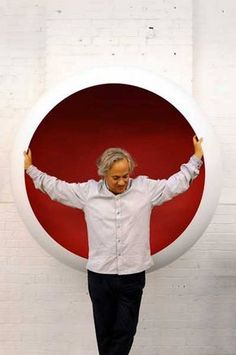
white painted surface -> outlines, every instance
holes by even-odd
[[[222,176],[218,173],[218,179],[215,179],[215,173],[220,171],[222,166],[221,158],[219,150],[219,146],[210,126],[193,99],[188,95],[178,86],[170,81],[156,75],[149,71],[138,69],[134,67],[109,66],[107,67],[94,68],[87,71],[83,71],[76,76],[62,83],[42,97],[26,119],[22,124],[16,137],[12,151],[11,162],[12,166],[11,175],[14,198],[20,214],[32,235],[49,253],[53,255],[66,264],[78,270],[86,271],[87,260],[68,251],[51,238],[38,221],[31,208],[27,195],[25,187],[24,172],[22,168],[22,151],[27,150],[30,142],[38,126],[47,114],[58,104],[69,96],[77,92],[86,88],[102,84],[116,83],[134,85],[152,92],[162,97],[178,109],[184,116],[199,138],[204,136],[204,141],[205,181],[203,195],[199,206],[197,212],[188,226],[182,234],[176,241],[160,252],[153,256],[154,266],[148,271],[153,271],[168,264],[176,259],[189,249],[203,233],[209,223],[215,210],[221,190]]]

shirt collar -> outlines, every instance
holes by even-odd
[[[109,194],[116,195],[112,193],[114,192],[111,192],[107,184],[105,179],[102,179],[101,182],[101,187],[103,187],[105,191],[111,193]],[[125,193],[130,189],[132,182],[132,178],[129,178],[128,184],[126,190],[123,192],[118,195],[121,195]]]

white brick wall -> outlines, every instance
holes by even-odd
[[[173,80],[193,94],[217,132],[222,149],[224,168],[224,185],[220,201],[213,219],[206,232],[193,248],[171,265],[149,275],[142,306],[138,331],[131,355],[236,355],[235,317],[236,265],[236,113],[234,106],[234,85],[236,77],[236,4],[234,0],[196,0],[162,1],[140,0],[48,1],[10,0],[1,3],[0,70],[0,281],[0,355],[97,355],[90,302],[87,292],[86,275],[75,271],[61,264],[39,247],[25,228],[18,214],[10,188],[9,165],[11,146],[18,128],[25,116],[43,92],[69,76],[94,65],[115,64],[133,64],[152,70]]]

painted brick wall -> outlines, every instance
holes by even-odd
[[[9,163],[11,148],[15,135],[25,116],[43,92],[64,79],[94,65],[131,64],[152,70],[173,80],[194,95],[217,133],[221,145],[224,170],[224,185],[218,207],[210,225],[202,237],[190,251],[169,266],[148,275],[137,334],[131,355],[236,355],[235,319],[236,307],[235,295],[236,289],[236,175],[236,111],[234,107],[234,82],[236,78],[236,3],[232,0],[192,0],[167,1],[138,0],[50,1],[10,0],[1,3],[0,70],[0,257],[0,355],[97,355],[90,302],[87,292],[86,275],[64,266],[45,252],[33,239],[23,224],[17,211],[11,191]]]

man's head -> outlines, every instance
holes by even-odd
[[[134,160],[128,152],[120,148],[110,148],[105,150],[101,156],[97,161],[98,175],[104,178],[109,188],[113,193],[118,194],[124,192],[128,185],[129,177],[133,170],[136,165]]]

